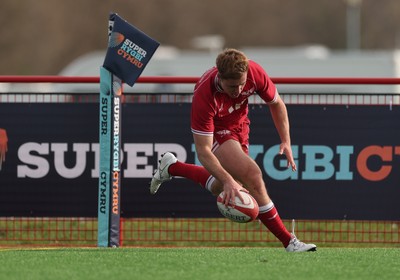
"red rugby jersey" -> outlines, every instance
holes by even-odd
[[[261,66],[255,62],[250,60],[246,83],[242,92],[237,98],[231,98],[222,90],[218,84],[218,69],[214,67],[205,72],[195,86],[192,104],[191,119],[191,127],[192,133],[207,136],[213,136],[214,132],[227,130],[232,131],[236,129],[240,129],[242,123],[249,123],[248,116],[248,99],[252,94],[257,94],[268,104],[275,102],[278,95],[275,86],[267,74]]]

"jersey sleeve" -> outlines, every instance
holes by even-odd
[[[260,65],[253,61],[250,61],[250,68],[252,72],[253,78],[257,88],[256,90],[258,94],[267,104],[271,104],[277,101],[278,95],[277,88],[263,68]]]
[[[196,88],[193,96],[191,112],[191,127],[192,133],[205,136],[213,136],[214,130],[214,118],[215,112],[214,103],[214,99],[211,91],[210,91],[201,87]]]

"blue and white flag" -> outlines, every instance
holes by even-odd
[[[109,40],[108,48],[103,66],[112,73],[118,77],[124,82],[132,87],[161,43],[156,41],[126,21],[116,14],[111,14],[109,19],[114,21]]]

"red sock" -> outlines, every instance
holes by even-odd
[[[169,167],[168,172],[173,176],[177,176],[184,177],[193,181],[200,184],[200,185],[204,187],[208,187],[207,185],[208,181],[212,178],[210,174],[204,167],[177,161],[177,162],[173,164]]]
[[[272,201],[268,204],[263,206],[260,206],[260,210],[259,215],[258,217],[263,224],[280,240],[285,248],[287,247],[290,241],[291,237],[291,235],[284,225]]]

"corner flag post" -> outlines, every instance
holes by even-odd
[[[119,78],[103,67],[100,68],[100,121],[99,126],[100,168],[98,205],[98,247],[118,247],[120,244],[120,210],[121,174],[121,106],[122,82]],[[114,19],[110,16],[109,25],[109,38],[114,24]]]
[[[122,176],[121,167],[121,160],[122,156],[121,151],[121,130],[122,116],[121,111],[122,81],[131,86],[133,86],[160,44],[127,22],[116,14],[111,14],[109,18],[108,48],[104,63],[100,70],[100,90],[99,137],[100,167],[99,177],[98,202],[98,247],[120,247],[121,180]]]

